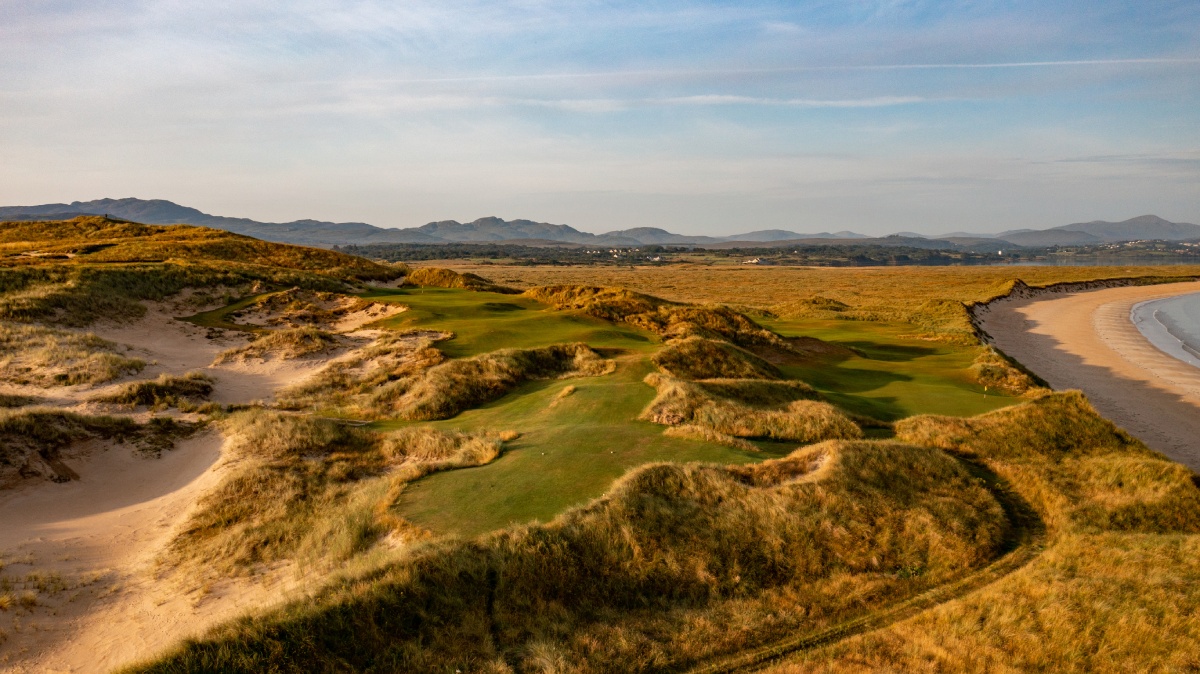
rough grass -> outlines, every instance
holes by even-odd
[[[154,380],[129,382],[114,392],[92,398],[97,402],[109,403],[132,406],[163,407],[176,407],[206,400],[212,393],[214,386],[213,378],[196,370],[181,376],[177,376],[164,373]]]
[[[156,663],[130,671],[157,672],[244,671],[351,671],[634,672],[672,669],[798,630],[827,624],[911,595],[987,562],[999,551],[1008,526],[999,503],[959,463],[937,450],[880,442],[832,442],[800,450],[784,459],[746,467],[658,464],[637,469],[618,482],[606,496],[544,525],[521,527],[472,541],[437,543],[365,578],[347,580],[312,599],[270,614],[229,624],[200,641],[186,643]]]
[[[98,320],[133,320],[145,314],[144,301],[166,299],[188,288],[239,288],[257,284],[272,287],[297,287],[318,291],[343,291],[351,284],[394,279],[405,271],[333,251],[265,242],[217,230],[185,226],[148,226],[96,217],[84,217],[64,222],[0,223],[0,320],[52,323],[81,327]]]
[[[529,289],[524,295],[563,310],[577,310],[592,316],[615,322],[624,322],[668,338],[683,338],[694,336],[728,341],[742,346],[765,345],[787,348],[787,343],[770,331],[763,328],[745,315],[725,306],[713,305],[700,306],[675,303],[621,288],[580,286],[548,286]]]
[[[991,346],[984,349],[971,366],[971,372],[977,382],[991,390],[997,390],[1019,395],[1034,392],[1049,387]]]
[[[486,463],[500,454],[502,442],[497,436],[471,435],[415,427],[391,433],[379,433],[325,419],[288,415],[262,410],[249,410],[232,415],[219,423],[229,440],[225,451],[239,466],[216,489],[205,496],[181,533],[171,542],[168,559],[189,568],[199,565],[216,574],[250,573],[265,563],[297,558],[334,565],[368,549],[386,534],[405,530],[407,525],[390,514],[390,506],[404,484],[431,472]]]
[[[487,279],[472,273],[462,274],[448,269],[427,267],[410,270],[404,280],[405,284],[426,287],[452,288],[486,292],[492,292],[508,294],[519,294],[519,291],[495,284]]]
[[[745,380],[724,380],[710,384],[685,381],[655,373],[646,377],[646,383],[657,390],[657,395],[641,415],[642,419],[670,426],[692,425],[705,427],[720,434],[744,438],[759,438],[803,442],[862,437],[862,431],[850,418],[830,404],[812,399],[817,397],[813,390],[800,382],[780,382]]]
[[[347,416],[376,418],[391,413],[394,400],[411,384],[414,377],[445,360],[444,354],[433,345],[453,336],[447,332],[405,330],[383,332],[369,346],[331,362],[315,375],[302,383],[281,391],[278,396],[280,406],[290,409],[320,409]]]
[[[939,417],[919,417],[896,424],[898,437],[965,455],[992,468],[1035,508],[1049,527],[1050,541],[1046,551],[1025,569],[959,600],[886,628],[797,658],[772,670],[778,674],[803,672],[928,671],[1053,671],[1076,672],[1188,671],[1199,665],[1200,624],[1195,618],[1200,601],[1200,490],[1191,471],[1154,453],[1097,415],[1078,392],[1049,395],[1027,404],[967,420]]]
[[[0,321],[0,380],[23,385],[62,386],[85,384],[99,384],[142,371],[145,366],[144,361],[122,355],[119,346],[90,333],[82,333],[34,325],[24,325]]]
[[[147,225],[95,216],[81,216],[68,221],[0,222],[0,254],[6,266],[33,265],[49,260],[61,264],[160,262],[170,259],[235,263],[284,270],[314,272],[345,280],[390,280],[403,275],[405,268],[378,264],[365,259],[330,250],[267,242],[221,230],[183,225]]]
[[[48,408],[26,408],[14,410],[0,410],[0,488],[9,487],[24,479],[48,479],[54,481],[65,481],[78,478],[76,474],[61,461],[69,456],[70,450],[81,442],[98,439],[124,443],[129,442],[142,451],[157,452],[172,445],[175,439],[185,436],[195,430],[196,426],[167,419],[154,419],[144,425],[126,417],[85,415]]]
[[[0,394],[0,408],[8,409],[29,406],[35,404],[39,399],[34,397],[14,394]]]
[[[923,337],[974,347],[978,343],[965,306],[1007,294],[1019,278],[1034,288],[1060,283],[1124,278],[1149,283],[1196,278],[1196,266],[1116,267],[1015,267],[1003,266],[967,267],[821,268],[722,266],[682,264],[661,267],[625,268],[526,266],[487,267],[491,273],[502,273],[504,283],[538,292],[538,286],[601,286],[626,288],[633,293],[650,293],[673,302],[720,304],[766,310],[783,317],[907,323]],[[455,269],[467,271],[475,268],[462,264]]]
[[[718,432],[708,427],[694,424],[681,425],[668,427],[663,433],[669,437],[675,437],[693,439],[723,445],[744,451],[758,451],[757,447],[744,439]]]
[[[382,316],[390,313],[391,308],[381,304],[342,294],[297,288],[293,288],[279,292],[266,294],[243,307],[225,314],[227,320],[268,326],[297,328],[307,326],[328,328],[348,316],[361,312],[365,312]]]
[[[221,352],[213,362],[214,365],[256,359],[265,360],[273,358],[280,359],[293,359],[307,357],[330,352],[341,347],[344,342],[335,334],[312,327],[281,329],[253,335],[254,339],[248,344]]]
[[[747,351],[727,342],[696,337],[673,340],[652,357],[652,361],[665,372],[674,377],[688,380],[721,378],[744,379],[783,379],[783,374],[774,365]]]
[[[610,373],[615,365],[612,361],[604,359],[584,344],[576,343],[532,349],[506,349],[469,358],[450,360],[430,368],[408,382],[398,381],[393,391],[396,395],[394,409],[403,419],[426,420],[450,418],[462,411],[500,398],[518,385],[528,380],[575,376],[595,376]]]

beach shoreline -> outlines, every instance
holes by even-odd
[[[1102,414],[1156,450],[1194,470],[1200,470],[1200,369],[1167,354],[1138,329],[1131,316],[1136,305],[1186,294],[1200,293],[1200,281],[1156,285],[1119,287],[1067,293],[1035,293],[999,299],[974,309],[977,324],[995,346],[1046,381],[1055,389],[1081,389]]]

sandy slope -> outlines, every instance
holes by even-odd
[[[995,345],[1043,378],[1056,389],[1075,388],[1084,390],[1098,411],[1163,454],[1200,471],[1200,370],[1167,355],[1149,343],[1129,320],[1132,305],[1147,300],[1200,291],[1200,282],[1154,286],[1115,288],[1061,295],[1043,295],[1021,299],[1007,299],[995,302],[980,314],[982,328],[993,338]]]
[[[250,609],[285,600],[302,582],[292,569],[282,568],[247,579],[201,588],[165,574],[155,561],[201,495],[220,482],[225,466],[221,458],[222,437],[209,430],[155,459],[136,456],[130,447],[94,443],[74,448],[64,460],[81,478],[64,484],[34,481],[0,493],[0,575],[19,584],[7,592],[15,598],[40,581],[37,605],[0,608],[0,672],[104,672],[157,653],[179,640]],[[217,379],[213,399],[225,403],[271,400],[277,391],[317,372],[339,354],[307,359],[255,361],[210,365],[220,351],[246,343],[236,332],[210,337],[208,330],[174,319],[181,311],[164,304],[152,307],[144,319],[132,324],[93,326],[92,331],[106,339],[131,347],[130,352],[151,364],[136,379],[200,369]],[[81,386],[25,391],[10,385],[1,388],[38,395],[47,405],[90,412],[115,411],[87,400],[104,389]]]

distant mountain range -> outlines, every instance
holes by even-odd
[[[450,220],[433,222],[414,228],[399,229],[381,228],[366,223],[301,220],[284,223],[259,222],[251,219],[216,216],[168,201],[129,198],[24,206],[0,207],[0,220],[50,220],[101,214],[148,224],[189,224],[221,229],[270,241],[316,246],[381,244],[386,243],[477,243],[504,242],[534,245],[573,245],[619,247],[654,245],[695,245],[714,248],[865,244],[979,251],[1156,239],[1176,241],[1200,239],[1200,225],[1170,222],[1151,214],[1120,222],[1098,221],[1066,225],[1045,230],[1012,230],[995,234],[959,232],[937,237],[905,232],[885,237],[870,237],[848,231],[812,233],[808,234],[776,229],[754,231],[723,237],[680,235],[656,228],[643,227],[596,234],[579,231],[567,225],[487,217],[466,223]]]

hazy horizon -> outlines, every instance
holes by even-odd
[[[125,2],[6,3],[0,43],[0,137],[6,159],[0,172],[0,205],[22,205],[131,196],[166,199],[213,214],[275,222],[308,218],[402,228],[489,215],[565,224],[590,233],[653,226],[683,234],[722,235],[764,229],[810,232],[850,230],[870,235],[1044,228],[1093,220],[1116,221],[1151,213],[1176,222],[1200,223],[1200,6],[1193,2],[872,2],[754,3],[405,3],[335,3],[315,0],[296,6],[257,1],[198,5]]]

